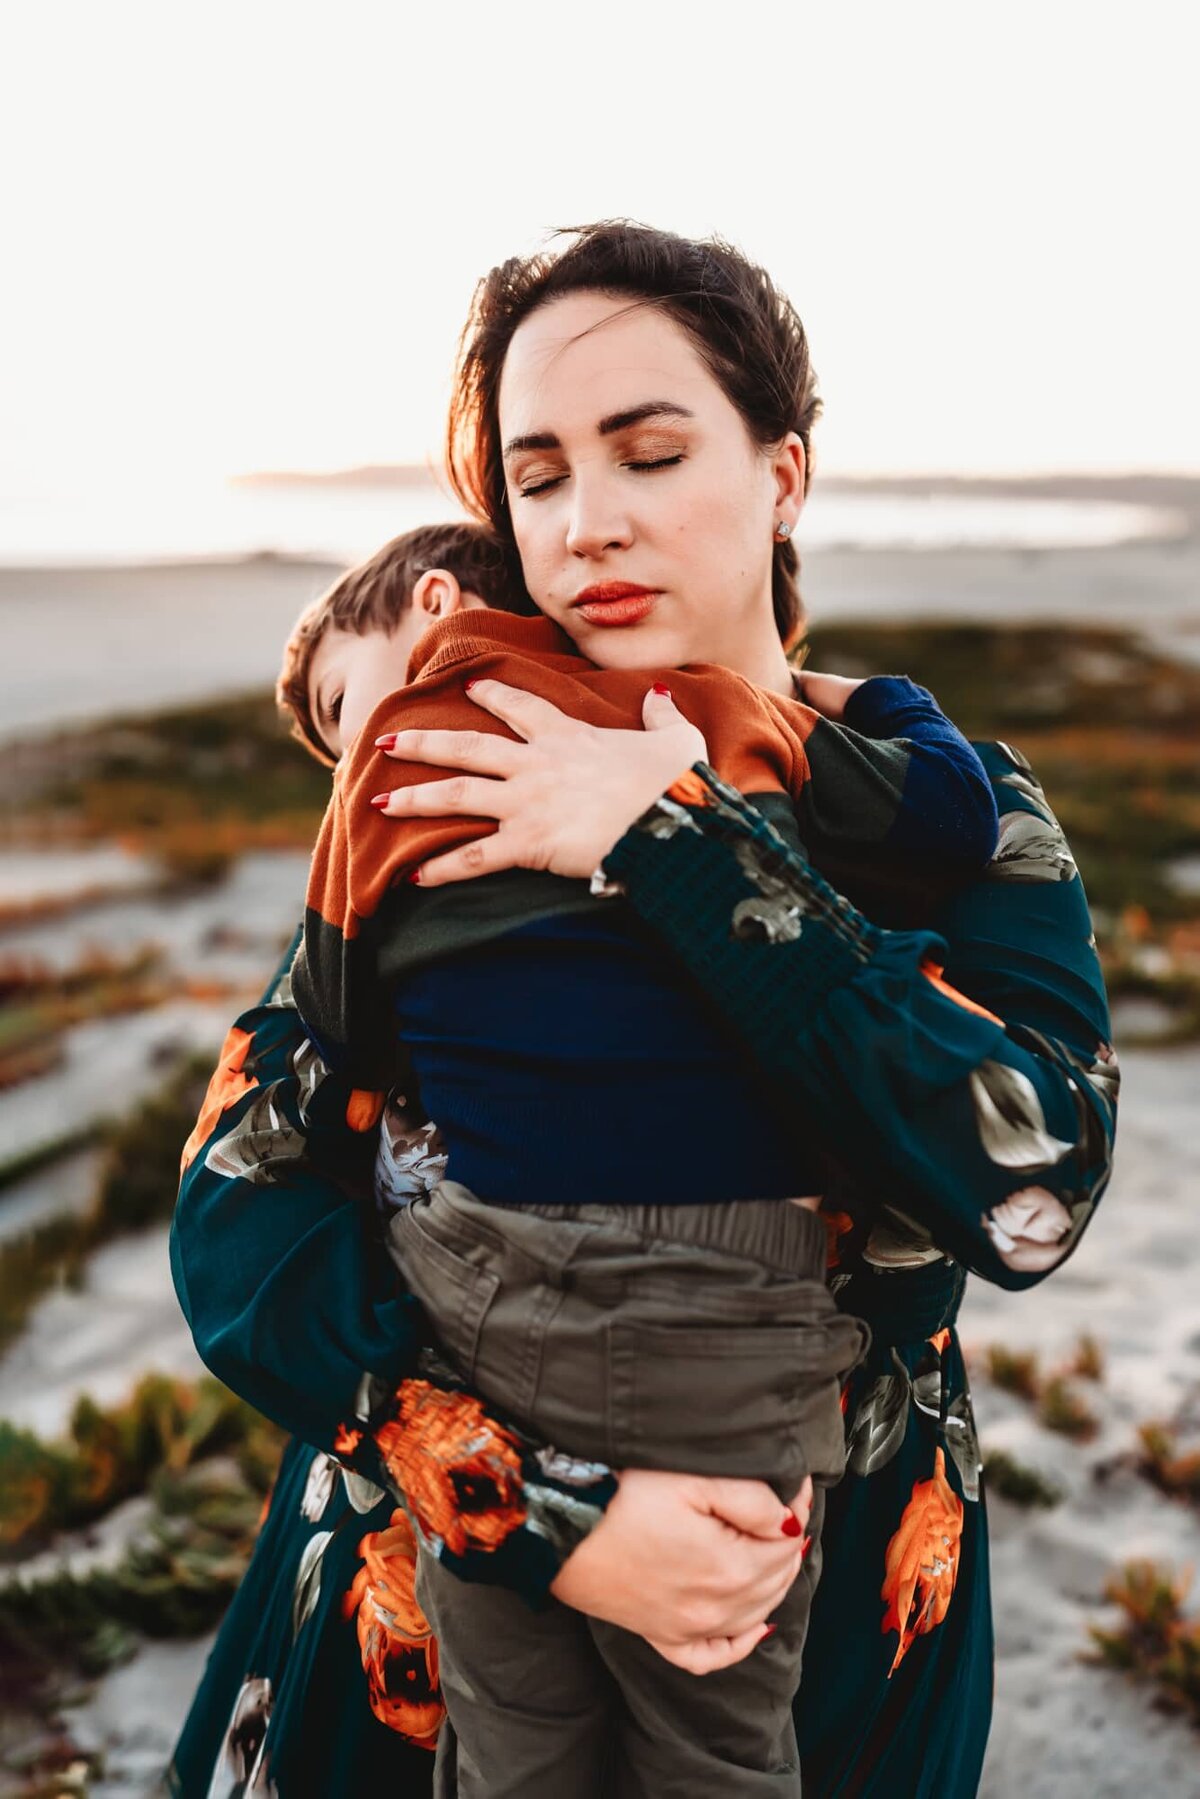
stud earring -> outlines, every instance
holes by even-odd
[[[786,522],[780,522],[775,529],[775,537],[778,541],[783,542],[787,541],[790,537],[792,530],[792,526]]]

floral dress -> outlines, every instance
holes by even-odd
[[[604,873],[687,969],[834,1158],[827,1210],[831,1284],[841,1306],[869,1321],[873,1345],[844,1392],[849,1471],[829,1498],[797,1720],[806,1791],[824,1798],[963,1799],[977,1788],[992,1705],[992,1644],[986,1525],[976,1437],[955,1321],[968,1272],[1015,1289],[1038,1282],[1074,1249],[1109,1176],[1117,1086],[1103,985],[1081,882],[1060,829],[1026,761],[1005,745],[979,745],[1002,814],[999,850],[985,875],[938,908],[937,931],[879,927],[833,888],[737,793],[700,763],[632,827],[605,860]],[[383,1790],[406,1799],[429,1794],[438,1725],[437,1649],[412,1598],[413,1526],[463,1579],[503,1582],[539,1604],[564,1557],[601,1516],[615,1485],[607,1469],[574,1463],[490,1417],[437,1361],[418,1312],[380,1248],[371,1204],[379,1106],[328,1071],[305,1036],[285,981],[233,1028],[188,1149],[171,1244],[176,1283],[203,1358],[229,1385],[293,1433],[248,1574],[227,1616],[168,1773],[176,1795],[277,1794],[282,1799]],[[437,1140],[426,1120],[399,1115],[388,1134],[393,1195],[437,1177]]]

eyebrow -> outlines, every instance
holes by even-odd
[[[695,416],[690,410],[675,402],[667,400],[651,400],[607,416],[598,421],[597,431],[600,436],[610,436],[652,418],[675,418],[690,419]],[[552,432],[540,432],[514,437],[504,447],[503,454],[506,458],[523,451],[556,449],[561,447],[561,440]]]

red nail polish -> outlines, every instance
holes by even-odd
[[[397,732],[391,732],[380,736],[375,741],[375,747],[386,750],[394,748],[397,738]]]
[[[783,1534],[788,1537],[799,1537],[804,1529],[794,1513],[788,1512],[781,1526]]]
[[[375,795],[371,798],[369,803],[373,807],[379,809],[386,807],[390,799],[390,792],[386,792]]]
[[[472,678],[465,683],[464,691],[469,692],[474,686],[478,684],[478,678]]]
[[[665,683],[659,682],[655,682],[652,686],[652,690],[655,694],[668,697],[671,697],[671,689]]]
[[[412,884],[420,884],[421,872],[419,867],[410,873],[407,877],[407,881]]]
[[[771,1623],[767,1625],[760,1641],[766,1641],[775,1634],[778,1628],[776,1624]]]
[[[803,1540],[800,1546],[800,1551],[802,1558],[806,1556],[811,1547],[812,1541],[811,1535],[806,1535]]]

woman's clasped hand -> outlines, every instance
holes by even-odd
[[[786,1511],[765,1482],[629,1469],[620,1476],[618,1492],[601,1522],[566,1561],[551,1589],[560,1602],[644,1635],[664,1659],[694,1674],[710,1673],[740,1661],[770,1632],[766,1619],[779,1606],[800,1572],[814,1488],[808,1478]],[[647,1593],[654,1595],[658,1611],[650,1632],[646,1632]]]
[[[487,678],[469,684],[469,698],[509,726],[521,742],[488,733],[432,730],[390,732],[378,745],[388,757],[461,771],[445,779],[379,794],[373,803],[392,817],[462,815],[497,819],[497,832],[426,862],[412,878],[429,888],[514,867],[543,870],[565,877],[588,878],[625,831],[680,775],[707,755],[704,737],[677,709],[668,690],[659,683],[648,691],[643,706],[644,731],[597,727],[573,718],[539,696]]]

